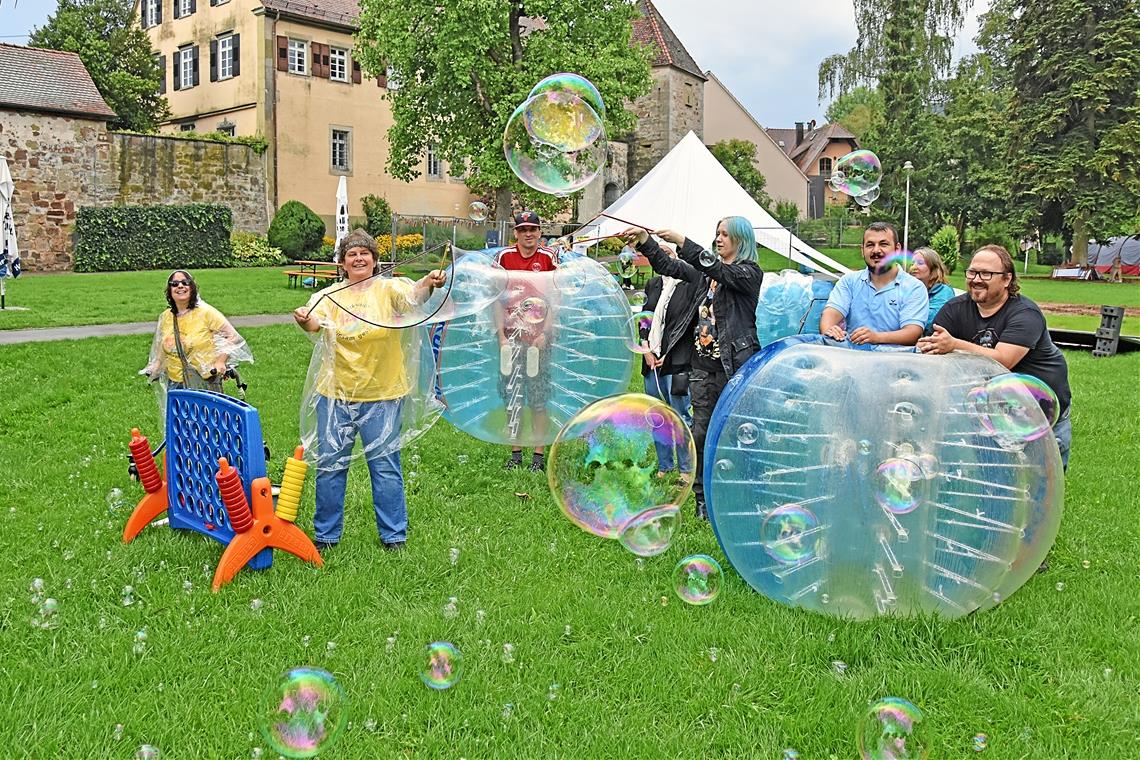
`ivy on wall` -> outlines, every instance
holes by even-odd
[[[217,204],[183,204],[179,205],[146,205],[99,207],[80,207],[76,219],[76,241],[74,271],[79,272],[120,271],[158,269],[229,267],[233,258],[231,245],[232,213],[229,207]]]

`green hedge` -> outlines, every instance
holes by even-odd
[[[182,205],[142,205],[138,206],[84,207],[78,210],[76,226],[75,272],[120,271],[159,269],[192,269],[230,266],[232,260],[231,235],[232,213],[229,207],[217,204],[186,204]]]

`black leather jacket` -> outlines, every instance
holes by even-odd
[[[661,375],[670,375],[689,371],[694,348],[694,333],[698,306],[697,287],[694,283],[681,280],[677,285],[666,309],[662,345],[663,366],[658,370]],[[643,309],[655,312],[663,290],[662,276],[655,276],[646,284],[645,293],[647,301]],[[642,366],[642,374],[646,375],[650,371],[643,359]]]
[[[713,304],[721,352],[721,360],[726,376],[731,376],[760,348],[755,323],[757,305],[763,273],[755,262],[736,261],[727,265],[718,258],[708,267],[700,263],[701,246],[687,238],[678,252],[678,259],[672,259],[651,236],[637,248],[645,256],[656,273],[696,284],[698,288],[696,301],[703,295],[712,279],[719,283],[719,290]]]

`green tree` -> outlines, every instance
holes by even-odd
[[[117,119],[110,123],[111,128],[153,133],[160,121],[169,117],[170,111],[165,97],[158,94],[162,72],[155,59],[149,36],[139,26],[133,14],[134,0],[59,0],[57,9],[44,26],[34,29],[28,45],[77,53],[104,99],[117,115]]]
[[[1009,30],[1013,96],[1010,117],[1013,198],[1023,226],[1071,234],[1074,260],[1087,263],[1087,240],[1126,233],[1140,206],[1140,52],[1140,0],[1019,0],[1010,15]]]
[[[751,197],[764,208],[768,208],[772,201],[765,191],[766,179],[756,167],[756,145],[750,141],[739,139],[732,139],[716,143],[710,147],[710,151],[718,161]]]
[[[386,235],[390,235],[392,227],[392,208],[385,198],[372,194],[368,194],[360,198],[366,218],[366,231],[371,235],[377,238]]]
[[[504,159],[502,137],[509,116],[539,80],[558,71],[573,71],[591,80],[605,101],[607,133],[611,136],[628,134],[634,126],[634,115],[625,106],[650,89],[649,50],[630,44],[631,22],[638,11],[631,0],[579,0],[571,4],[557,0],[527,0],[498,0],[440,3],[434,0],[361,0],[356,52],[366,72],[375,76],[390,70],[401,86],[388,91],[394,122],[388,133],[389,149],[388,170],[405,181],[416,176],[429,143],[440,157],[454,165],[470,160],[468,186],[476,192],[493,195],[496,219],[507,220],[512,212],[512,193],[524,204],[547,214],[566,209],[569,200],[538,193],[517,180]]]
[[[884,120],[884,109],[882,96],[878,89],[860,85],[848,92],[842,93],[831,102],[824,115],[829,122],[839,123],[861,140],[876,128],[880,128]]]

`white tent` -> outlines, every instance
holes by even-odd
[[[750,196],[721,165],[693,132],[689,132],[664,158],[637,183],[574,236],[603,237],[612,235],[634,224],[651,229],[673,229],[706,246],[711,245],[718,221],[726,216],[741,216],[751,220],[758,243],[815,271],[834,276],[850,271],[847,267],[820,253],[787,230]]]
[[[12,206],[12,200],[15,187],[5,156],[0,155],[0,309],[5,308],[6,288],[4,279],[18,277],[21,273],[19,249],[17,244]]]

